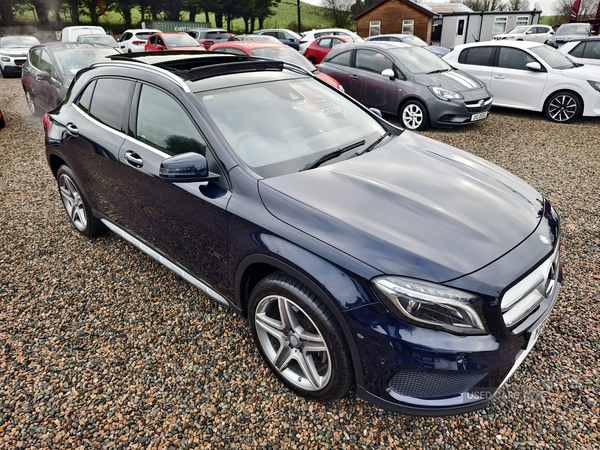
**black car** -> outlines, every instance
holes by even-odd
[[[33,115],[41,115],[59,105],[65,97],[70,84],[79,70],[116,53],[116,49],[103,45],[84,43],[57,42],[33,46],[29,49],[27,60],[23,66],[22,83],[28,105]]]
[[[394,126],[349,97],[296,66],[279,61],[209,52],[195,55],[160,53],[120,55],[80,72],[64,104],[44,117],[47,159],[69,219],[78,232],[91,237],[111,230],[248,320],[255,341],[268,366],[291,390],[316,401],[340,399],[354,385],[358,394],[380,406],[406,414],[427,415],[457,414],[483,407],[531,351],[557,299],[561,281],[559,217],[547,200],[527,183],[492,164],[457,149]]]
[[[560,26],[554,35],[548,39],[545,43],[555,48],[559,48],[562,45],[572,40],[578,40],[593,35],[591,23],[568,23]]]

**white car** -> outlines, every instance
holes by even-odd
[[[583,66],[576,64],[554,48],[537,42],[502,40],[464,44],[456,46],[453,50],[442,58],[449,64],[483,81],[493,95],[493,105],[544,112],[549,120],[563,123],[572,122],[581,116],[600,117],[600,68],[587,65]]]
[[[22,67],[27,58],[27,54],[30,48],[35,45],[39,45],[40,41],[34,36],[13,35],[0,37],[0,70],[4,78],[8,78],[10,76],[21,76]]]
[[[567,56],[572,60],[580,64],[586,64],[600,66],[600,38],[596,37],[592,37],[576,41],[571,41],[559,47],[558,51]]]
[[[143,52],[145,51],[145,46],[149,36],[155,33],[160,33],[161,31],[157,29],[129,29],[122,34],[118,40],[120,50],[122,53]]]
[[[101,35],[107,35],[105,29],[99,26],[70,26],[62,29],[61,34],[61,42],[76,42],[79,35],[88,35],[92,34]]]
[[[313,30],[302,34],[302,37],[299,44],[299,49],[300,53],[305,54],[306,48],[315,40],[320,37],[336,35],[349,36],[353,37],[355,42],[364,40],[355,33],[349,30],[340,28],[328,28],[326,29]]]
[[[537,24],[533,25],[523,25],[517,26],[506,33],[497,34],[493,36],[493,40],[504,40],[527,41],[532,41],[541,43],[545,43],[554,33],[552,27],[545,25],[540,25]]]

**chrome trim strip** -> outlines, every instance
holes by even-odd
[[[107,226],[110,230],[124,239],[178,275],[182,278],[195,286],[203,292],[220,303],[229,306],[228,302],[225,298],[199,279],[191,274],[182,267],[171,261],[136,238],[119,227],[115,224],[105,219],[101,219],[102,223]]]

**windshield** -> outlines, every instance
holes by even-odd
[[[55,58],[58,64],[59,71],[68,76],[74,75],[81,69],[88,67],[94,63],[102,60],[107,56],[115,54],[115,50],[107,48],[87,48],[83,49],[67,49],[58,51],[54,53]]]
[[[553,47],[546,45],[539,45],[541,46],[534,47],[530,49],[532,52],[549,65],[554,69],[560,70],[573,68],[575,66],[572,61],[565,56]]]
[[[105,45],[117,48],[118,44],[112,36],[104,35],[86,35],[84,36],[79,36],[77,39],[78,42],[87,43],[91,43]]]
[[[400,47],[386,50],[390,53],[408,70],[413,74],[428,73],[439,71],[445,71],[450,70],[453,68],[442,59],[426,49],[419,47],[412,46],[410,47]]]
[[[315,71],[316,67],[305,58],[297,51],[290,47],[282,45],[282,46],[260,48],[254,49],[251,51],[254,56],[268,58],[278,60],[297,65],[311,72]]]
[[[402,38],[402,42],[408,44],[423,47],[427,46],[427,43],[423,41],[423,40],[416,36],[409,36]]]
[[[560,26],[556,32],[556,35],[589,35],[589,26],[585,24],[565,24]]]
[[[522,34],[526,33],[529,28],[529,26],[519,26],[510,30],[507,34]]]
[[[366,143],[356,150],[361,151],[385,132],[379,123],[357,106],[340,94],[311,78],[276,81],[258,84],[251,84],[213,91],[196,93],[198,98],[235,154],[258,175],[266,178],[296,172],[326,154],[362,140]],[[342,158],[351,157],[356,152],[348,152]]]
[[[40,41],[36,38],[32,36],[9,36],[0,38],[0,48],[29,47],[40,44]]]
[[[196,40],[187,34],[182,33],[180,34],[167,34],[163,35],[166,42],[170,47],[195,47],[200,45]]]

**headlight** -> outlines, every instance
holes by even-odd
[[[452,91],[436,86],[429,86],[430,91],[438,98],[445,101],[448,101],[456,99],[463,99],[462,95]]]
[[[588,82],[595,90],[600,92],[600,81],[592,81],[588,80]]]
[[[10,62],[10,58],[6,57],[7,56],[2,56],[1,59],[3,62]]]
[[[437,284],[413,279],[394,276],[383,276],[372,279],[372,284],[384,303],[402,320],[415,325],[428,328],[440,329],[454,333],[471,335],[488,334],[482,318],[482,299],[472,294],[452,288]]]

